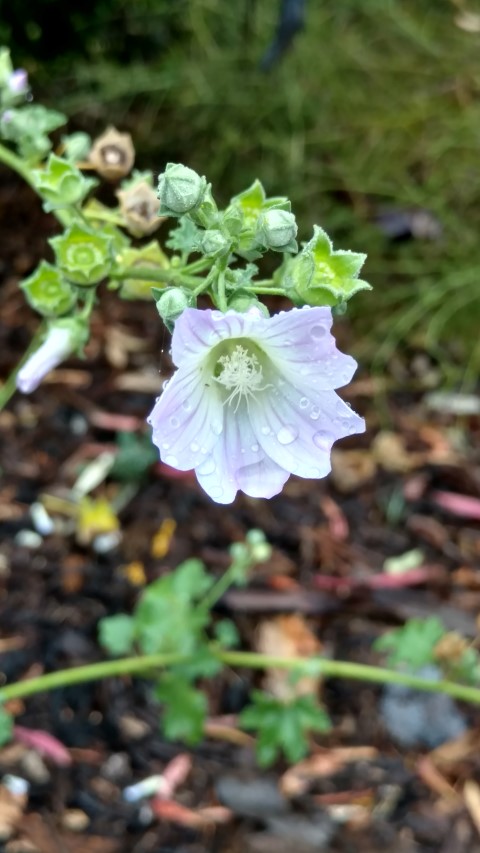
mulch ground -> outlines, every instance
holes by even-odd
[[[290,614],[330,657],[380,664],[371,644],[384,630],[412,617],[440,616],[447,627],[476,642],[480,604],[480,441],[480,417],[435,410],[427,404],[432,365],[401,362],[385,382],[360,373],[344,395],[368,420],[368,433],[337,444],[333,475],[325,481],[290,480],[282,494],[269,502],[240,497],[229,508],[213,504],[190,476],[177,477],[163,465],[153,463],[120,512],[121,533],[116,544],[100,548],[94,534],[79,538],[71,519],[59,513],[56,531],[42,536],[32,521],[31,508],[43,495],[65,500],[83,464],[114,448],[118,432],[146,434],[145,419],[169,369],[168,338],[150,304],[123,302],[104,289],[95,316],[86,360],[71,360],[29,397],[16,396],[0,416],[0,676],[3,683],[102,659],[96,625],[102,616],[131,609],[143,584],[169,571],[189,555],[199,557],[218,575],[228,564],[227,547],[254,527],[261,527],[274,548],[270,563],[254,572],[247,588],[229,591],[216,610],[236,621],[244,648],[256,648],[258,625],[269,621],[284,629],[293,623],[277,617]],[[388,735],[380,709],[381,687],[332,679],[320,688],[334,726],[329,736],[313,738],[311,755],[324,761],[303,792],[276,803],[288,767],[280,764],[265,773],[256,767],[251,739],[238,733],[234,722],[259,674],[227,672],[205,685],[209,699],[209,733],[200,747],[190,750],[162,738],[160,709],[152,699],[148,682],[123,678],[57,690],[10,706],[20,730],[14,742],[0,751],[0,850],[46,853],[184,851],[368,851],[464,853],[480,850],[480,717],[476,708],[459,705],[468,732],[447,749],[403,748]],[[18,281],[36,266],[55,227],[30,191],[3,174],[0,181],[1,276],[0,371],[5,378],[30,340],[37,323],[18,290]],[[167,805],[155,812],[147,800],[129,804],[122,794],[126,786],[163,771],[178,754],[191,758],[191,767]],[[43,754],[22,738],[22,727],[50,733],[65,747],[66,755]],[[384,571],[386,560],[420,548],[420,564],[399,578]],[[28,797],[12,798],[5,783],[6,773],[29,781]],[[169,518],[177,524],[163,555],[158,547],[158,532]],[[112,498],[119,485],[108,479],[95,493]],[[445,493],[456,496],[445,509]],[[348,329],[340,332],[348,349]]]

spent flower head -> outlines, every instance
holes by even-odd
[[[338,438],[365,431],[364,422],[334,391],[349,382],[357,366],[353,358],[338,351],[330,330],[333,318],[329,308],[315,307],[290,310],[268,318],[256,309],[243,313],[187,308],[177,320],[172,339],[172,358],[178,369],[157,402],[149,418],[153,431],[153,439],[165,463],[180,470],[194,469],[200,485],[218,503],[231,503],[239,489],[253,497],[271,497],[280,491],[291,473],[306,478],[322,478],[330,471],[330,453],[332,445]]]
[[[133,166],[135,158],[135,152],[131,136],[127,133],[120,133],[114,126],[110,127],[94,141],[89,156],[90,162],[97,172],[107,180],[114,182],[129,174]]]

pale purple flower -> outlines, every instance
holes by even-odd
[[[13,94],[18,95],[25,93],[28,89],[28,75],[26,70],[19,68],[12,72],[9,77],[7,83],[9,89]]]
[[[158,446],[163,462],[180,470],[194,469],[199,483],[215,502],[231,503],[239,489],[253,497],[271,497],[280,491],[291,473],[304,478],[320,478],[329,473],[331,445],[339,438],[364,431],[365,423],[333,390],[349,382],[357,366],[354,359],[338,351],[330,331],[332,320],[331,309],[324,307],[305,307],[266,317],[255,311],[244,314],[187,308],[176,322],[172,339],[172,359],[178,369],[166,386],[149,419],[153,429],[153,441]]]
[[[16,383],[17,387],[22,393],[29,394],[37,388],[45,376],[66,358],[72,351],[74,343],[71,329],[67,326],[51,328],[44,342],[30,357],[17,374]]]

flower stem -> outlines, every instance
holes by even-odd
[[[33,188],[35,189],[34,179],[30,167],[19,157],[13,152],[2,144],[0,142],[0,161],[15,171]]]
[[[117,280],[129,279],[137,279],[174,285],[185,285],[189,287],[196,287],[199,283],[199,278],[192,275],[184,275],[182,268],[168,269],[163,269],[151,267],[137,267],[133,266],[117,270],[110,274],[110,278]]]
[[[445,680],[433,681],[403,672],[353,662],[332,660],[324,658],[287,658],[240,651],[219,651],[218,647],[212,646],[212,653],[226,666],[262,669],[268,668],[297,669],[307,668],[310,673],[314,671],[323,676],[349,679],[382,684],[398,684],[422,691],[447,694],[453,698],[480,705],[480,688]],[[0,688],[0,702],[36,694],[71,685],[115,676],[144,675],[150,671],[189,661],[192,657],[178,654],[157,654],[110,660],[62,670],[19,682]]]

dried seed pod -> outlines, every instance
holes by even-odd
[[[129,174],[134,164],[135,152],[130,134],[117,131],[114,127],[109,127],[102,135],[95,140],[89,155],[89,161],[101,176],[110,181],[116,181]]]
[[[153,233],[166,218],[158,216],[158,200],[155,191],[146,181],[140,181],[124,190],[120,190],[116,194],[120,204],[120,209],[125,221],[126,226],[133,236],[139,237]]]

